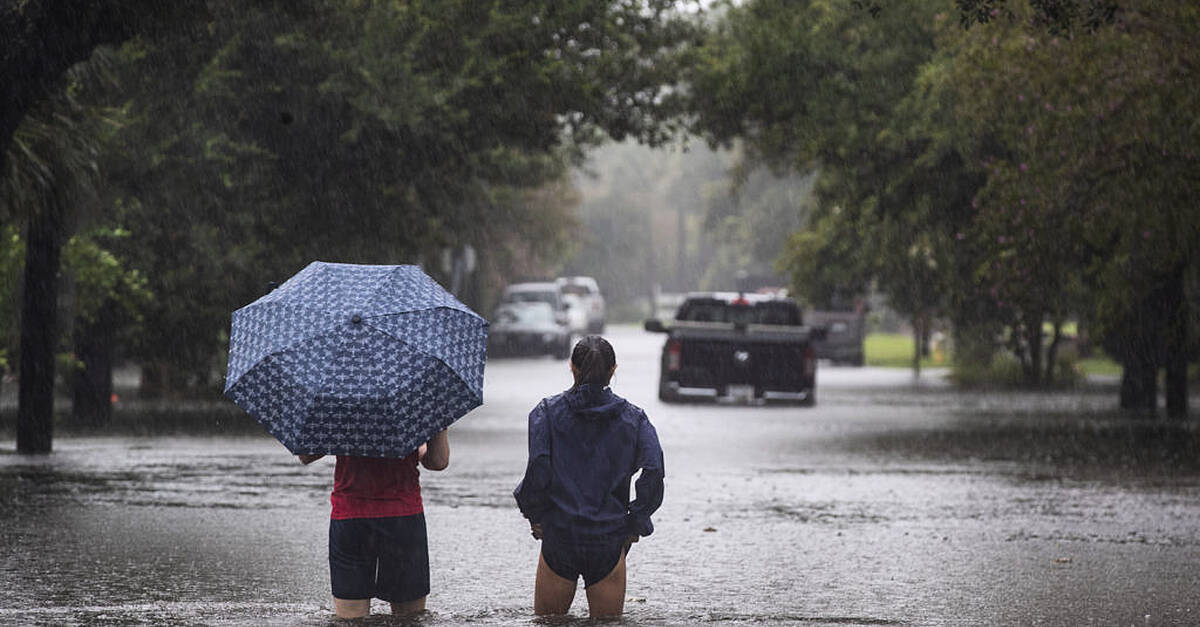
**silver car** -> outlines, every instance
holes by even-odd
[[[555,279],[561,294],[573,296],[570,300],[578,302],[578,307],[583,308],[583,317],[586,322],[586,333],[603,333],[606,325],[606,308],[604,299],[594,278],[586,276],[568,276]]]
[[[490,357],[511,356],[551,355],[558,359],[565,359],[570,356],[571,338],[568,328],[556,316],[551,304],[541,301],[525,301],[500,304],[492,318],[488,338],[488,353]]]

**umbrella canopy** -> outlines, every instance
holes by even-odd
[[[381,266],[314,262],[273,291],[233,313],[225,395],[258,420],[294,454],[329,454],[374,457],[403,457],[482,402],[487,323],[414,265]]]

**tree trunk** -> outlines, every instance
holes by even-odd
[[[1185,267],[1181,264],[1172,272],[1167,290],[1166,303],[1166,329],[1165,357],[1166,375],[1165,385],[1167,417],[1182,418],[1187,416],[1188,396],[1187,378],[1189,341],[1188,326],[1189,313],[1185,292]]]
[[[58,276],[61,256],[62,236],[62,222],[58,211],[48,208],[31,215],[27,231],[21,323],[19,401],[17,424],[17,451],[23,454],[42,454],[51,452],[53,430]]]
[[[104,304],[93,320],[79,322],[75,336],[75,354],[84,367],[73,374],[73,419],[78,425],[99,426],[110,424],[112,416],[113,373],[115,341],[115,305],[110,301]]]
[[[1042,314],[1028,316],[1026,328],[1026,343],[1029,355],[1029,384],[1036,387],[1040,386],[1043,382],[1043,362],[1042,347],[1043,343],[1042,320]]]
[[[924,314],[918,313],[913,316],[912,322],[914,346],[914,353],[912,365],[914,378],[920,377],[920,364],[922,353],[921,341],[924,336],[923,328],[924,322]]]
[[[1148,416],[1153,416],[1157,414],[1158,400],[1158,367],[1151,361],[1141,372],[1141,388],[1145,392],[1142,399],[1141,408]]]
[[[1044,379],[1044,383],[1048,386],[1055,384],[1055,369],[1057,357],[1057,350],[1062,338],[1062,320],[1055,320],[1053,324],[1053,334],[1051,342],[1047,350]]]
[[[1186,418],[1188,411],[1188,390],[1187,371],[1188,367],[1185,349],[1172,347],[1166,368],[1165,390],[1166,396],[1166,415],[1171,418]]]
[[[155,360],[143,364],[141,370],[141,379],[139,393],[139,398],[148,398],[177,400],[184,397],[189,387],[188,372],[182,369],[173,367],[167,360]]]
[[[1123,364],[1122,379],[1120,393],[1120,405],[1121,409],[1142,410],[1151,415],[1156,414],[1157,404],[1157,368],[1154,360],[1139,352],[1134,352]]]
[[[1030,357],[1027,327],[1024,314],[1018,313],[1012,324],[1008,334],[1008,343],[1010,351],[1016,357],[1021,368],[1023,379],[1028,385],[1033,383],[1035,375]]]
[[[167,372],[168,368],[165,364],[159,361],[154,361],[143,363],[141,369],[141,382],[139,393],[139,398],[154,398],[159,399],[167,397],[169,385]]]

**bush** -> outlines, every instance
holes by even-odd
[[[1029,387],[1025,372],[1017,358],[1010,351],[999,351],[987,360],[973,360],[961,353],[957,353],[949,378],[956,384],[965,387],[1003,387],[1014,388]],[[1050,387],[1060,388],[1076,386],[1083,378],[1083,374],[1078,365],[1079,357],[1073,346],[1068,345],[1059,349],[1053,370],[1053,379],[1050,383]]]

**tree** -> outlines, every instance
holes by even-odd
[[[74,316],[70,329],[71,368],[67,373],[73,398],[72,417],[76,424],[95,426],[108,424],[112,418],[113,372],[120,342],[128,343],[129,336],[138,332],[141,312],[153,298],[147,289],[145,276],[136,269],[129,269],[113,252],[113,243],[129,237],[129,232],[122,229],[90,225],[69,240],[64,248],[62,268],[72,288],[67,291],[70,302],[67,308]]]
[[[795,291],[813,302],[826,303],[875,284],[890,297],[894,307],[910,315],[919,337],[933,315],[945,307],[945,274],[961,264],[952,263],[955,224],[943,219],[973,193],[971,177],[955,177],[965,169],[953,151],[930,148],[934,139],[920,131],[929,115],[923,109],[903,107],[923,67],[934,56],[934,2],[897,2],[872,17],[855,2],[801,3],[763,0],[730,7],[692,59],[687,97],[695,130],[719,145],[741,138],[751,161],[800,172],[818,172],[815,204],[807,232],[794,237],[779,264],[792,275]]]
[[[1113,338],[1108,345],[1127,366],[1121,404],[1154,406],[1155,371],[1167,365],[1169,414],[1186,411],[1186,364],[1196,350],[1192,291],[1197,241],[1190,181],[1196,180],[1195,126],[1173,112],[1195,108],[1195,58],[1186,42],[1197,33],[1197,11],[1187,3],[1126,2],[1094,23],[1076,10],[1082,3],[959,3],[960,8],[987,7],[983,17],[964,14],[963,24],[988,23],[964,30],[931,5],[892,3],[781,3],[762,1],[734,7],[698,56],[691,95],[698,128],[713,138],[743,137],[766,160],[802,169],[819,164],[818,201],[810,229],[794,237],[782,263],[795,273],[797,288],[825,296],[874,281],[917,322],[929,312],[944,311],[960,330],[978,327],[986,344],[995,324],[1007,328],[1007,346],[1024,365],[1027,383],[1044,386],[1054,379],[1063,322],[1069,317],[1086,319],[1090,327]],[[764,84],[776,98],[754,98]],[[1087,26],[1087,34],[1063,26]]]
[[[1,112],[4,123],[20,119],[56,76],[99,46],[172,27],[186,37],[144,37],[128,47],[117,71],[126,80],[107,102],[128,107],[129,120],[101,160],[108,171],[97,206],[131,237],[113,244],[124,267],[143,272],[154,298],[144,305],[145,326],[132,351],[147,358],[164,391],[212,384],[218,376],[228,312],[316,256],[355,261],[422,261],[448,247],[493,246],[481,254],[498,260],[530,224],[552,241],[528,250],[555,251],[569,196],[560,192],[568,163],[603,135],[658,143],[670,132],[664,90],[673,77],[671,51],[687,42],[693,27],[664,0],[483,5],[476,3],[239,3],[215,1],[148,6],[135,1],[96,4],[27,2],[5,7],[0,15],[0,33],[15,34],[0,65],[0,77],[13,77],[14,106]],[[62,243],[71,231],[62,221],[28,232],[27,251],[44,250],[43,238]],[[44,436],[31,451],[49,449],[50,401],[29,409]],[[42,308],[53,304],[54,282],[41,280],[25,296]],[[22,376],[22,382],[49,391],[54,371],[41,367]],[[39,258],[42,278],[57,271],[58,258]],[[497,227],[488,216],[522,216]],[[44,346],[53,346],[52,332],[39,335]],[[22,351],[23,357],[53,352]]]
[[[1001,17],[1011,19],[1017,11],[1031,16],[1031,24],[1054,35],[1068,34],[1080,27],[1092,32],[1115,21],[1119,3],[1109,0],[1030,0],[1009,5],[1008,0],[956,0],[955,4],[959,7],[961,24],[968,27],[974,24],[987,24]]]
[[[1001,20],[984,29],[949,34],[956,48],[955,89],[960,119],[973,121],[976,136],[989,139],[967,147],[988,179],[978,198],[977,232],[989,251],[984,280],[1034,321],[1038,312],[1060,311],[1064,297],[1079,302],[1078,293],[1087,288],[1086,312],[1126,371],[1121,405],[1155,408],[1157,370],[1168,369],[1168,414],[1186,414],[1186,364],[1196,353],[1193,310],[1187,288],[1200,246],[1200,228],[1195,224],[1194,181],[1200,180],[1200,162],[1196,161],[1197,127],[1177,113],[1200,106],[1194,85],[1198,54],[1187,44],[1200,30],[1200,14],[1190,2],[1124,2],[1111,28],[1072,38],[1059,37],[1040,28],[1035,14],[1015,12],[1015,20]]]
[[[695,164],[690,155],[652,150],[628,143],[614,144],[595,149],[582,170],[577,172],[573,183],[581,197],[578,211],[580,225],[563,266],[563,273],[594,276],[604,294],[611,316],[647,314],[645,308],[638,310],[633,305],[653,298],[656,286],[680,284],[678,290],[692,277],[681,278],[677,260],[688,252],[681,247],[680,230],[689,228],[687,219],[700,209],[681,198],[672,198],[672,191],[679,191],[675,184],[684,174],[685,164]]]
[[[54,375],[57,335],[59,272],[62,249],[73,222],[78,219],[78,205],[86,203],[93,197],[100,143],[110,132],[111,120],[106,109],[86,106],[79,97],[95,74],[91,67],[77,64],[67,76],[54,97],[37,102],[13,135],[0,177],[0,204],[6,215],[19,216],[26,222],[20,320],[20,381],[17,438],[18,451],[25,453],[47,453],[51,447]]]
[[[706,262],[701,284],[715,289],[729,289],[737,285],[738,276],[743,276],[759,284],[769,280],[773,286],[785,286],[790,275],[778,272],[776,263],[786,247],[792,233],[807,226],[813,200],[814,174],[802,175],[772,171],[764,166],[748,171],[731,163],[725,180],[709,185],[706,191],[707,209],[704,220],[705,245],[711,247],[711,259]],[[811,301],[811,304],[825,305],[825,301]],[[738,158],[736,152],[729,155],[731,160]]]
[[[472,246],[493,272],[497,267],[527,268],[529,260],[560,254],[569,196],[561,192],[567,166],[603,134],[659,142],[666,134],[667,105],[657,96],[671,78],[669,51],[683,43],[691,29],[664,2],[616,3],[594,1],[497,7],[475,3],[403,4],[380,2],[322,6],[287,16],[234,4],[215,6],[210,34],[188,44],[130,50],[129,83],[149,71],[162,79],[136,101],[125,137],[127,159],[112,204],[127,214],[120,222],[133,232],[125,252],[146,273],[156,297],[135,352],[150,366],[149,379],[164,381],[164,391],[217,380],[228,310],[256,298],[271,280],[280,281],[313,258],[376,263],[440,259],[442,250]],[[489,295],[471,291],[476,305],[486,304]]]
[[[19,351],[19,323],[18,316],[20,295],[19,278],[24,255],[24,243],[20,235],[20,229],[12,224],[0,224],[0,271],[0,387],[4,376],[13,370],[13,358]]]
[[[581,198],[578,213],[582,227],[562,268],[565,273],[597,277],[614,316],[645,316],[645,299],[653,294],[656,286],[666,291],[737,290],[739,272],[761,280],[775,274],[773,263],[792,229],[803,226],[811,193],[812,177],[778,176],[763,167],[746,172],[738,167],[740,157],[737,151],[717,151],[694,145],[657,149],[625,143],[605,146],[593,151],[575,180]]]
[[[28,0],[20,2],[9,1],[0,6],[0,41],[6,42],[0,50],[0,84],[5,84],[6,98],[0,105],[0,170],[4,169],[12,139],[27,113],[40,101],[54,94],[67,71],[73,66],[88,59],[98,46],[119,44],[139,33],[162,32],[165,25],[189,21],[204,12],[204,1],[186,0],[167,3],[148,0]]]

